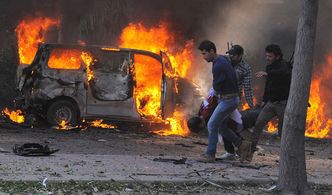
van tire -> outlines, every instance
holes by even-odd
[[[52,102],[48,108],[47,111],[47,118],[48,122],[52,125],[59,125],[63,119],[66,123],[67,124],[72,125],[76,125],[78,122],[78,110],[75,104],[70,101],[66,100],[57,100],[53,102]]]

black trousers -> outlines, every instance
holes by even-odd
[[[229,141],[223,137],[224,147],[226,152],[234,154],[235,152],[235,151],[234,147],[231,141]]]

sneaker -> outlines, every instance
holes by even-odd
[[[222,160],[235,160],[236,158],[236,154],[234,153],[229,153],[228,152],[224,153],[223,155],[221,155],[219,159]]]
[[[245,161],[247,157],[251,152],[251,142],[243,140],[241,144],[238,148],[237,152],[240,157],[240,162],[241,162]]]
[[[199,156],[201,157],[197,160],[200,162],[207,163],[214,163],[215,161],[215,156],[214,155],[210,155],[205,153]]]

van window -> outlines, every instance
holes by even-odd
[[[81,63],[81,54],[82,52],[78,50],[72,49],[57,48],[53,48],[51,51],[50,56],[48,62],[48,67],[54,69],[59,69],[76,70],[80,69]]]
[[[108,52],[101,51],[99,52],[93,52],[94,61],[92,66],[91,67],[92,70],[98,71],[106,73],[119,73],[126,74],[130,73],[126,70],[129,68],[129,56],[128,52]]]
[[[93,52],[93,56],[94,60],[90,68],[93,73],[93,79],[89,83],[91,87],[92,94],[95,99],[103,101],[114,101],[125,100],[132,97],[133,90],[132,77],[129,71],[130,67],[129,58],[129,52],[121,52],[99,51],[97,52]]]

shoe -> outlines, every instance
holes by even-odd
[[[219,159],[222,160],[235,160],[236,158],[236,154],[234,153],[229,153],[228,152],[224,153],[223,155],[221,155]]]
[[[201,157],[197,160],[200,162],[207,163],[215,163],[215,157],[214,155],[210,155],[205,153],[199,156]]]
[[[237,152],[240,157],[240,162],[241,162],[245,161],[247,157],[251,152],[251,142],[243,140],[241,144],[238,148]]]

